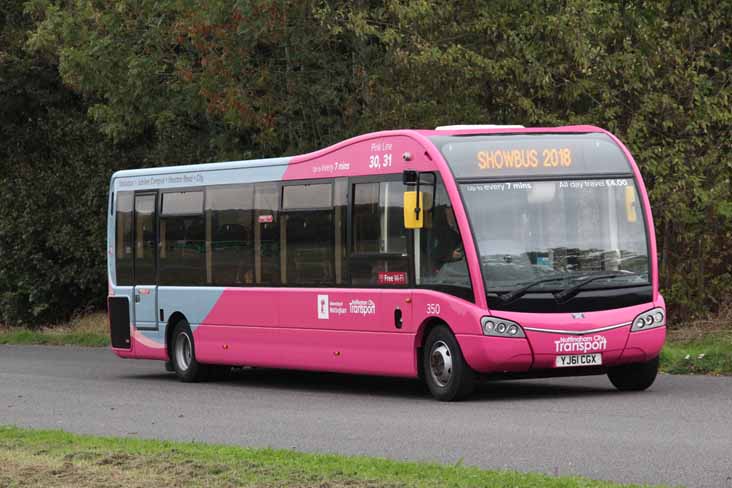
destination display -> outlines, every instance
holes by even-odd
[[[558,176],[630,174],[632,170],[628,161],[621,150],[607,135],[600,133],[586,134],[529,134],[458,136],[439,136],[431,138],[442,153],[457,178],[511,178],[527,176]]]

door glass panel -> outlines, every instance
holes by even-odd
[[[151,194],[149,195],[139,195],[135,197],[135,280],[136,284],[152,284],[156,283],[155,269],[156,249],[155,212],[156,195]]]
[[[133,192],[120,192],[117,194],[116,211],[116,229],[115,233],[116,241],[115,252],[116,274],[116,285],[129,285],[133,284]]]
[[[384,286],[406,286],[408,282],[409,261],[408,256],[408,235],[403,223],[403,193],[406,187],[399,181],[382,181],[384,182],[355,184],[353,188],[354,201],[353,206],[353,243],[350,266],[352,284],[359,286],[373,285]]]

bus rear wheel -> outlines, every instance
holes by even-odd
[[[659,358],[657,357],[649,361],[643,363],[639,363],[617,366],[609,368],[608,372],[608,376],[612,384],[620,391],[643,391],[650,387],[654,382],[658,372],[659,364]]]
[[[171,347],[171,356],[173,368],[179,379],[184,382],[196,382],[208,379],[209,375],[209,367],[198,362],[195,358],[195,352],[194,341],[190,327],[186,320],[181,320],[176,325],[172,334]]]
[[[465,362],[456,339],[447,327],[441,325],[431,330],[426,339],[422,357],[425,381],[431,393],[437,400],[444,401],[460,400],[472,393],[475,387],[475,374]]]

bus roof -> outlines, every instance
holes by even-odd
[[[542,133],[575,133],[598,132],[606,132],[605,130],[596,126],[588,125],[574,125],[570,126],[548,127],[529,127],[507,126],[481,127],[469,128],[451,129],[417,130],[416,132],[426,137],[437,136],[449,136],[453,135],[458,136],[499,134],[514,133],[519,134]]]
[[[434,146],[438,140],[455,136],[480,136],[504,134],[591,133],[608,133],[603,129],[588,125],[576,125],[557,127],[531,127],[525,128],[513,126],[477,127],[464,128],[459,126],[437,130],[419,129],[392,130],[369,133],[353,137],[324,148],[306,154],[281,157],[234,161],[155,167],[116,171],[112,177],[112,186],[121,189],[133,189],[122,182],[129,183],[132,179],[137,180],[136,188],[174,187],[189,175],[195,173],[199,175],[208,174],[218,176],[205,179],[214,184],[226,183],[229,178],[245,177],[254,181],[275,181],[283,178],[286,171],[293,170],[303,162],[318,160],[322,157],[357,143],[373,139],[398,136],[407,137],[422,145]],[[196,181],[185,181],[183,186],[196,186]],[[239,170],[233,172],[221,170]]]
[[[299,159],[338,148],[363,139],[393,135],[404,135],[417,134],[425,137],[440,136],[457,136],[480,135],[513,133],[517,134],[530,133],[575,132],[606,132],[599,127],[587,125],[577,125],[573,126],[547,127],[532,127],[522,128],[515,126],[504,126],[458,129],[411,129],[383,131],[365,134],[353,137],[328,147],[301,155]],[[182,173],[196,171],[270,167],[287,165],[294,156],[291,156],[220,162],[155,167],[126,170],[121,170],[114,173],[113,178],[120,178],[134,176],[150,176],[178,172]]]
[[[292,157],[277,157],[272,158],[206,163],[184,165],[162,166],[138,169],[122,170],[118,171],[113,174],[113,178],[121,178],[137,176],[150,176],[180,172],[205,171],[209,170],[213,171],[220,170],[248,168],[261,168],[282,166],[286,166]]]

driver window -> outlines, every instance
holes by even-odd
[[[420,232],[421,259],[420,264],[420,284],[424,287],[436,289],[474,302],[474,299],[464,249],[454,212],[444,185],[438,176],[434,187],[423,187],[424,192],[431,193],[433,205],[426,215],[425,226]]]

